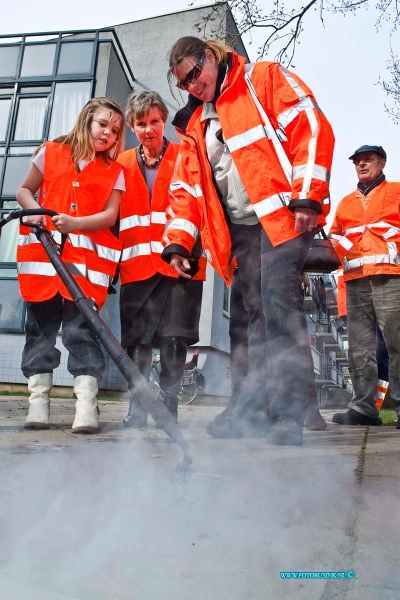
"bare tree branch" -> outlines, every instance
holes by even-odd
[[[395,124],[400,124],[400,61],[398,55],[395,55],[391,48],[391,56],[386,65],[391,77],[390,81],[379,80],[379,83],[394,104],[394,106],[387,106],[385,103],[385,110]]]
[[[234,47],[240,37],[246,34],[251,35],[252,30],[265,29],[265,41],[258,49],[257,60],[269,57],[275,52],[274,59],[288,66],[292,66],[297,46],[304,31],[308,13],[318,10],[320,22],[324,25],[324,17],[327,13],[345,15],[354,14],[361,9],[367,10],[371,8],[371,0],[310,0],[304,5],[298,5],[298,0],[270,0],[269,7],[265,9],[265,0],[214,0],[214,4],[207,15],[195,26],[203,38],[211,37],[225,42]],[[378,82],[394,102],[394,107],[385,107],[386,111],[396,123],[400,122],[400,72],[399,57],[392,52],[391,57],[386,65],[392,79]],[[375,0],[373,7],[377,15],[375,25],[376,31],[388,22],[391,26],[391,33],[396,32],[400,24],[400,0]],[[237,26],[237,35],[226,33],[226,14],[229,9],[233,15]],[[193,4],[198,0],[191,0]]]

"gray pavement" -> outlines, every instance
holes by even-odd
[[[205,426],[221,409],[214,406],[180,406],[180,427],[192,444],[194,453],[194,474],[189,484],[178,483],[172,476],[182,453],[152,421],[142,430],[129,430],[120,425],[128,407],[126,402],[100,402],[102,430],[98,435],[73,435],[71,429],[74,413],[73,400],[52,400],[51,417],[53,424],[47,431],[29,431],[22,428],[27,410],[27,398],[1,396],[0,403],[0,600],[250,600],[332,600],[399,599],[400,519],[398,515],[400,463],[400,432],[393,427],[346,427],[329,424],[326,432],[305,432],[305,444],[301,448],[268,446],[263,439],[219,440],[207,436]],[[281,579],[280,572],[351,571],[356,577],[339,580],[305,579]],[[333,411],[323,413],[328,422]]]

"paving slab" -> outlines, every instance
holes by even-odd
[[[204,428],[222,408],[214,406],[179,406],[179,418],[182,431],[194,448],[193,478],[186,485],[173,478],[174,469],[181,459],[181,451],[150,418],[148,427],[136,431],[121,426],[127,410],[127,402],[100,402],[102,431],[96,435],[71,434],[74,409],[73,400],[53,399],[50,430],[28,431],[23,426],[28,404],[26,397],[0,397],[0,590],[12,590],[0,598],[103,600],[276,600],[387,599],[400,598],[400,589],[395,576],[399,558],[397,541],[400,529],[395,513],[399,495],[399,469],[400,433],[393,428],[344,427],[329,423],[326,432],[305,432],[304,447],[279,447],[267,445],[264,439],[220,440],[208,436]],[[281,579],[280,572],[350,571],[355,571],[354,579],[341,580],[305,579]],[[330,422],[333,411],[325,411],[325,418]]]

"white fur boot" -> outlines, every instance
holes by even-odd
[[[74,393],[77,399],[75,406],[76,411],[72,429],[72,433],[96,433],[100,430],[98,418],[99,410],[96,396],[98,391],[97,378],[87,375],[76,376],[74,382]]]
[[[45,429],[49,428],[49,423],[50,401],[49,394],[53,386],[53,373],[41,373],[29,377],[28,382],[28,390],[31,394],[29,398],[29,412],[26,419],[24,427],[26,428],[39,429]]]

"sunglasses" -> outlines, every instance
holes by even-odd
[[[202,71],[203,65],[206,56],[204,52],[198,61],[190,71],[189,71],[184,79],[176,83],[176,87],[183,90],[187,90],[190,85],[196,81],[199,77]]]

